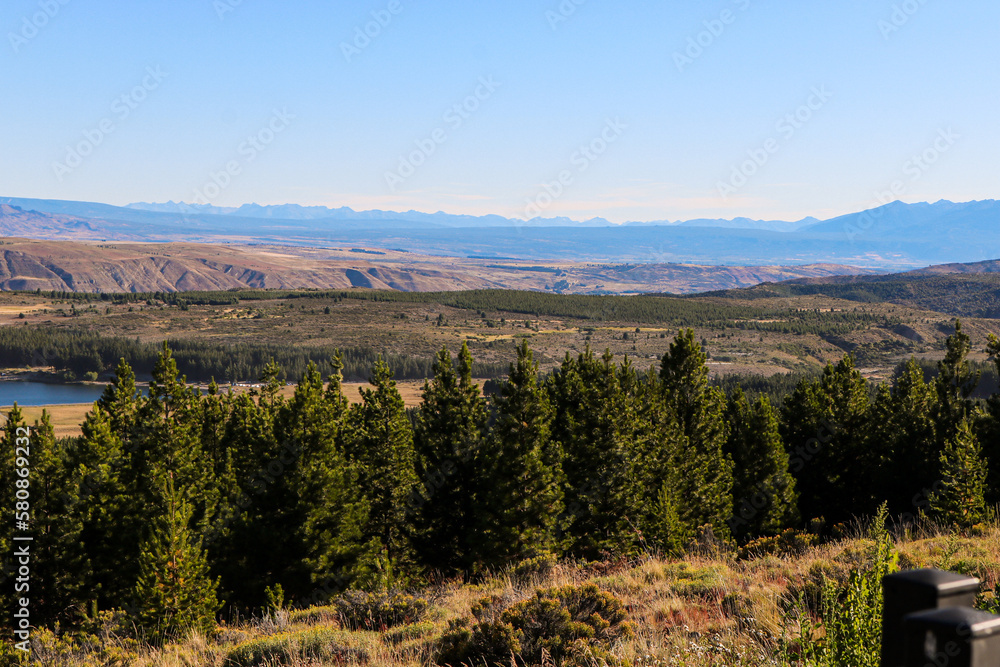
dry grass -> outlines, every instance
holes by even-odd
[[[41,418],[43,410],[48,412],[53,425],[56,437],[66,437],[77,436],[81,434],[81,427],[86,415],[93,407],[93,403],[84,403],[82,404],[71,404],[47,406],[25,406],[21,407],[26,422],[30,425]],[[5,407],[0,411],[5,419],[9,408]]]
[[[509,571],[498,573],[475,585],[448,582],[427,593],[431,604],[423,622],[378,632],[342,629],[330,607],[282,613],[275,617],[222,627],[213,640],[198,635],[157,650],[145,649],[130,662],[138,667],[223,667],[238,648],[252,645],[285,646],[286,663],[259,661],[255,665],[283,664],[300,667],[353,664],[405,667],[433,664],[434,644],[453,618],[469,617],[472,605],[482,597],[496,594],[512,601],[526,598],[537,588],[592,582],[626,602],[629,616],[637,631],[633,638],[612,648],[612,654],[635,665],[746,666],[774,665],[778,637],[788,629],[782,603],[825,576],[842,577],[866,560],[866,540],[856,537],[816,547],[796,557],[763,556],[752,560],[736,560],[729,556],[693,556],[679,561],[651,557],[631,562],[592,564],[561,563],[543,573],[526,576]],[[943,567],[979,576],[990,590],[1000,579],[1000,527],[993,525],[974,538],[944,535],[898,536],[897,547],[904,567]],[[325,658],[308,657],[318,644],[341,656]],[[63,663],[75,667],[93,664],[82,661]]]

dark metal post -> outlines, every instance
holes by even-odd
[[[933,569],[903,571],[883,578],[884,601],[882,627],[882,667],[907,667],[904,651],[903,618],[909,614],[922,611],[973,605],[980,583],[977,579],[945,571]],[[994,667],[1000,667],[999,661]]]
[[[920,612],[906,616],[904,620],[904,635],[906,667],[1000,667],[1000,617],[983,611],[964,607],[956,607]]]

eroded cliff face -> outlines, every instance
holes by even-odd
[[[460,271],[442,271],[427,267],[393,266],[374,266],[364,261],[318,259],[210,244],[109,244],[9,239],[0,239],[0,290],[47,290],[93,292],[125,292],[215,290],[246,288],[305,289],[333,289],[357,287],[411,291],[431,291],[480,288],[496,286],[495,282]]]

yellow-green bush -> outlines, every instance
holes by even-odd
[[[408,594],[394,593],[387,594],[356,591],[348,591],[334,601],[332,605],[342,625],[346,628],[368,630],[382,630],[400,625],[412,623],[422,620],[427,610],[428,604],[426,600]]]
[[[346,647],[343,643],[344,631],[327,627],[318,627],[296,632],[288,632],[261,638],[242,643],[235,647],[228,653],[226,664],[235,667],[255,667],[266,661],[276,664],[288,664],[300,658],[362,663],[367,662],[368,656],[364,651]]]
[[[726,587],[727,567],[718,563],[701,567],[695,567],[686,562],[679,562],[666,567],[664,575],[668,581],[671,581],[671,590],[677,595],[683,598],[713,598],[723,593]]]
[[[304,623],[309,624],[324,623],[328,623],[339,620],[338,611],[333,605],[328,606],[323,606],[311,607],[304,609],[290,610],[288,619],[290,623]]]
[[[468,664],[509,665],[513,656],[519,665],[542,665],[544,655],[555,667],[598,663],[617,664],[616,660],[607,652],[617,640],[634,635],[631,625],[626,620],[626,610],[621,600],[590,583],[579,587],[571,586],[537,590],[532,597],[504,609],[505,601],[499,597],[485,598],[472,607],[475,624],[464,618],[453,622],[438,643],[438,664]]]
[[[36,629],[31,640],[31,661],[24,660],[22,664],[42,664],[48,667],[116,667],[132,664],[136,658],[140,649],[140,643],[135,638],[119,638],[112,636],[101,637],[85,633],[59,636],[47,629]],[[13,657],[23,658],[22,652],[16,650]],[[15,661],[12,665],[21,664]]]
[[[510,571],[510,576],[513,582],[520,584],[526,584],[531,582],[534,578],[545,576],[549,574],[554,570],[558,563],[557,557],[551,553],[546,553],[518,562]]]
[[[768,555],[783,556],[795,556],[800,555],[816,544],[818,539],[816,535],[793,529],[787,529],[778,535],[761,537],[751,541],[739,549],[738,558],[744,560]]]
[[[416,623],[409,624],[395,628],[382,634],[381,639],[384,643],[392,645],[398,645],[405,642],[426,637],[434,632],[435,628],[434,624],[430,622],[425,621]]]

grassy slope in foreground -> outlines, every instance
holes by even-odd
[[[634,665],[749,666],[774,665],[780,635],[797,631],[785,617],[786,602],[800,593],[816,594],[824,576],[843,583],[852,568],[867,567],[873,542],[865,538],[851,538],[807,549],[795,556],[767,555],[745,560],[710,554],[711,550],[676,561],[652,557],[630,562],[577,564],[567,563],[532,569],[523,566],[490,576],[476,586],[449,581],[416,594],[429,602],[426,613],[416,623],[356,631],[343,627],[333,605],[281,612],[273,618],[244,620],[223,627],[216,638],[193,637],[160,649],[142,648],[132,664],[138,667],[185,665],[223,667],[231,657],[246,654],[248,647],[270,652],[279,664],[306,667],[344,664],[335,658],[311,660],[301,654],[312,649],[320,653],[365,656],[369,665],[415,666],[433,664],[435,643],[453,619],[470,618],[472,606],[482,598],[498,594],[510,603],[530,597],[537,588],[593,583],[623,600],[636,634],[612,647],[611,654]],[[1000,525],[984,527],[979,536],[968,538],[943,534],[897,540],[901,567],[941,567],[980,577],[986,591],[993,590],[1000,578]],[[111,653],[132,645],[129,641],[110,634],[99,649]],[[61,664],[76,667],[92,664],[81,653]],[[996,605],[996,599],[988,592],[983,602]]]

